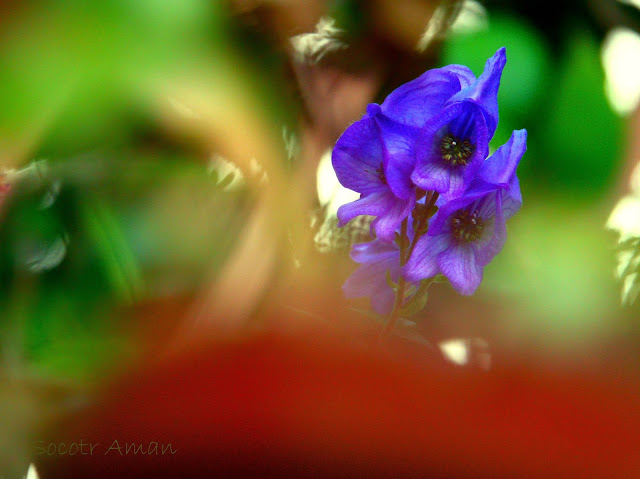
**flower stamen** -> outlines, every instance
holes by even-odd
[[[479,239],[484,229],[484,221],[478,215],[477,211],[471,213],[467,210],[461,210],[451,217],[451,227],[454,238],[461,242],[471,243]]]
[[[452,166],[462,165],[463,166],[467,164],[469,159],[473,153],[473,147],[469,139],[462,140],[450,133],[447,133],[442,139],[440,145],[441,158],[448,164]]]

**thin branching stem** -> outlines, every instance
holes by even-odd
[[[407,234],[408,224],[408,218],[405,218],[401,224],[400,239],[399,243],[400,251],[400,263],[403,267],[412,255],[418,240],[428,230],[428,223],[431,215],[430,213],[439,195],[436,191],[427,193],[425,209],[426,214],[419,219],[413,240],[410,242]],[[394,328],[399,318],[401,309],[403,305],[406,288],[406,281],[401,275],[398,282],[394,304],[381,336],[383,338],[387,336]],[[430,280],[423,283],[415,294],[424,294],[429,286],[433,281],[433,277]]]
[[[417,226],[417,229],[407,255],[404,261],[403,266],[407,262],[413,253],[418,240],[428,229],[428,223],[431,216],[427,216],[425,219],[421,218]],[[438,198],[439,193],[435,192],[430,192],[426,202],[426,211],[429,212],[433,207]]]
[[[406,284],[404,278],[400,277],[398,284],[398,288],[396,294],[394,305],[384,329],[382,333],[382,338],[386,337],[393,329],[399,317],[400,310],[403,302]]]
[[[385,327],[382,333],[382,338],[386,337],[395,325],[399,317],[399,313],[403,303],[406,285],[404,278],[401,275],[397,286],[396,295],[393,308],[390,314]],[[401,265],[404,265],[407,251],[406,247],[408,238],[407,234],[408,224],[408,218],[405,218],[401,224],[401,228],[399,245],[400,251],[400,261]]]

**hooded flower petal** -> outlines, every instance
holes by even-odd
[[[347,280],[343,286],[343,291],[346,298],[370,297],[372,302],[373,309],[379,314],[384,315],[390,312],[394,304],[395,294],[386,281],[386,273],[395,261],[391,259],[384,262],[365,264],[359,267]]]
[[[418,129],[393,121],[378,111],[374,118],[383,146],[383,164],[385,179],[392,192],[401,199],[408,199],[414,189],[410,176],[415,166],[415,144],[419,133]],[[369,111],[374,110],[369,107]]]
[[[353,202],[340,206],[337,212],[338,222],[338,226],[341,227],[345,225],[354,218],[361,215],[365,215],[376,216],[384,214],[395,206],[397,198],[389,191],[382,191],[382,192],[371,194]]]
[[[470,69],[463,65],[453,64],[444,67],[441,69],[453,74],[457,77],[460,82],[461,89],[465,89],[476,81],[476,77]]]
[[[394,240],[396,231],[404,219],[408,217],[415,204],[415,192],[412,191],[410,197],[405,200],[398,199],[396,198],[392,207],[387,210],[384,215],[380,215],[372,222],[371,226],[374,230],[378,238],[384,241],[390,242]]]
[[[506,192],[504,190],[502,193],[502,205],[503,213],[505,221],[509,219],[515,215],[519,210],[522,205],[522,200],[520,195],[518,195],[518,198],[515,198]],[[520,191],[518,186],[518,193]],[[515,180],[517,181],[517,177]]]
[[[404,219],[408,216],[412,209],[415,202],[415,194],[405,200],[399,199],[390,191],[386,191],[381,193],[377,193],[367,196],[355,201],[341,206],[338,210],[337,215],[339,221],[337,226],[342,227],[354,218],[361,215],[377,216],[370,226],[375,232],[378,238],[384,241],[390,242],[394,240],[395,236],[395,231]]]
[[[426,236],[420,237],[416,243],[415,249],[403,269],[402,275],[408,280],[413,281],[418,281],[435,276],[441,271],[437,261],[438,255],[446,249],[449,245],[448,238],[444,235],[434,237]]]
[[[452,285],[460,294],[467,295],[473,294],[482,281],[483,271],[483,267],[479,265],[475,256],[475,250],[470,244],[465,245],[458,245],[450,247],[438,255],[438,264],[443,275],[447,277]]]
[[[483,198],[483,203],[478,205],[478,212],[480,217],[485,218],[483,235],[473,245],[476,255],[476,259],[479,266],[486,266],[502,249],[506,240],[506,222],[503,212],[502,198],[503,192],[499,190]]]
[[[513,132],[511,137],[507,143],[503,145],[489,158],[483,163],[478,173],[478,179],[492,185],[498,186],[507,192],[511,198],[518,202],[522,202],[521,194],[518,179],[516,175],[516,170],[519,163],[526,150],[527,130],[518,130]]]
[[[387,315],[392,311],[395,300],[395,293],[387,280],[387,274],[395,284],[399,281],[402,269],[400,263],[400,251],[397,243],[386,243],[377,239],[371,242],[355,244],[351,252],[351,257],[361,265],[348,279],[343,286],[344,295],[349,298],[370,297],[373,309],[380,315]],[[418,282],[409,280],[409,286],[415,291],[418,286]],[[410,227],[408,233],[410,240],[414,235]],[[412,298],[412,294],[405,298],[405,302]]]
[[[386,281],[387,271],[393,281],[398,281],[400,273],[400,253],[397,245],[384,243],[378,240],[367,243],[362,243],[354,245],[351,256],[357,262],[362,264],[347,280],[343,286],[344,293],[347,298],[370,297],[373,309],[379,314],[385,315],[391,312],[395,299],[395,293]]]
[[[384,158],[383,145],[379,129],[373,118],[366,117],[351,125],[339,138],[332,153],[332,165],[341,184],[345,187],[365,195],[383,192],[388,190],[382,170]]]
[[[498,148],[494,154],[484,162],[478,174],[479,178],[488,183],[493,184],[505,189],[509,187],[509,183],[516,173],[516,169],[526,149],[526,144],[527,134],[526,130],[517,130],[512,133],[512,135],[507,143]]]
[[[464,101],[450,105],[428,122],[422,131],[416,150],[417,163],[410,179],[423,190],[435,190],[447,199],[451,199],[460,196],[473,179],[488,153],[488,139],[484,116],[481,109],[475,102]]]
[[[487,126],[489,139],[493,137],[499,120],[497,96],[503,69],[506,63],[506,49],[502,46],[493,56],[487,60],[483,73],[474,83],[459,92],[450,99],[450,102],[454,102],[466,100],[472,100],[480,105],[484,113]]]
[[[353,260],[358,263],[363,263],[381,261],[390,256],[399,256],[399,251],[398,246],[394,243],[388,243],[374,240],[374,241],[366,243],[358,243],[353,245],[350,255]]]
[[[350,127],[338,141],[332,156],[332,164],[342,185],[362,193],[361,199],[341,207],[338,211],[339,226],[343,226],[354,217],[361,215],[369,215],[377,217],[372,224],[377,236],[386,241],[393,241],[397,227],[409,214],[415,201],[415,188],[410,179],[410,175],[415,165],[415,154],[413,148],[418,129],[397,123],[383,115],[379,106],[371,103],[364,118]]]
[[[385,100],[381,106],[384,114],[396,121],[416,127],[422,127],[431,117],[435,115],[452,96],[474,83],[476,79],[474,75],[467,67],[460,65],[451,65],[446,67],[429,70],[416,79],[401,86],[392,92]]]
[[[382,113],[379,105],[371,104],[367,107],[367,114],[359,121],[351,125],[338,140],[332,154],[332,165],[341,184],[345,187],[366,195],[390,189],[399,197],[404,199],[408,198],[412,187],[410,175],[415,165],[415,155],[414,148],[415,140],[419,132],[416,128],[398,123],[388,118]]]

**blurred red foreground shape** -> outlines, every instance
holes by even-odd
[[[154,477],[324,477],[496,477],[609,478],[640,477],[640,399],[636,382],[585,374],[540,372],[522,364],[487,372],[450,366],[440,359],[420,363],[373,347],[358,346],[322,333],[290,335],[260,332],[252,336],[198,347],[162,360],[112,385],[100,402],[80,417],[73,417],[51,441],[95,443],[92,455],[37,456],[41,478],[71,478]]]

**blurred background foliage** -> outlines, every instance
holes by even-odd
[[[346,125],[363,113],[360,106],[327,129],[314,120],[314,92],[320,91],[342,108],[335,85],[344,79],[340,72],[349,72],[355,84],[349,94],[372,93],[365,101],[380,101],[394,88],[431,67],[453,63],[466,64],[478,75],[487,59],[498,47],[507,46],[508,59],[499,96],[501,121],[492,148],[505,142],[514,128],[529,130],[528,150],[519,171],[525,204],[510,224],[510,237],[502,254],[486,269],[484,282],[475,298],[461,298],[439,284],[431,296],[445,298],[426,308],[421,326],[426,337],[446,321],[499,324],[499,334],[567,353],[596,337],[625,337],[631,356],[638,359],[637,307],[622,308],[614,274],[614,239],[603,227],[630,171],[631,119],[637,110],[631,92],[622,107],[608,97],[606,85],[621,79],[636,89],[640,83],[637,62],[627,56],[627,71],[605,71],[605,47],[613,31],[634,32],[640,19],[636,5],[611,0],[558,2],[546,9],[538,3],[501,0],[446,2],[439,33],[424,52],[416,51],[415,24],[424,31],[436,3],[335,0],[324,2],[296,2],[185,0],[4,2],[0,19],[0,161],[11,187],[0,212],[0,359],[5,377],[30,377],[72,384],[93,384],[141,354],[147,337],[173,331],[180,325],[155,312],[139,327],[131,312],[151,302],[178,300],[188,306],[206,284],[224,273],[265,195],[267,208],[286,210],[272,226],[281,240],[267,256],[306,239],[288,231],[287,222],[318,207],[314,174],[320,157]],[[313,30],[320,16],[334,17],[343,45],[338,53],[310,67],[293,64],[288,39]],[[324,256],[341,265],[334,277],[336,291],[354,266],[342,251]],[[268,287],[254,302],[261,305],[269,293]],[[311,67],[328,75],[308,77]],[[304,273],[309,279],[321,273],[311,268]],[[228,167],[222,157],[234,161],[238,170]],[[300,207],[294,215],[285,205]],[[253,267],[243,273],[253,279]]]

